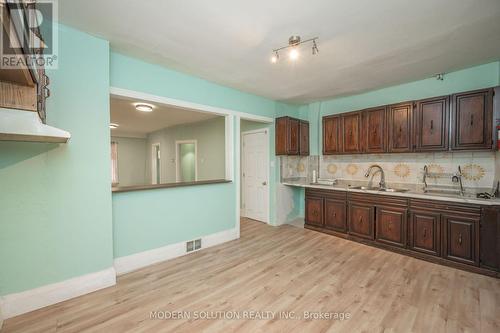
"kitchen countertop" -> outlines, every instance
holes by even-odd
[[[374,190],[355,189],[349,188],[348,184],[325,185],[315,184],[310,184],[303,180],[287,180],[282,182],[283,185],[298,187],[330,190],[345,191],[355,193],[362,193],[383,195],[412,198],[438,200],[443,201],[484,205],[493,206],[500,205],[500,198],[490,199],[486,199],[476,198],[471,195],[467,195],[463,196],[448,194],[427,193],[417,190],[411,190],[404,192],[386,192]]]

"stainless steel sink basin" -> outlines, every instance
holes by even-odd
[[[360,186],[349,186],[350,189],[365,190],[370,190],[377,191],[381,189],[376,187]]]
[[[368,190],[384,192],[400,192],[400,193],[409,191],[407,190],[409,189],[404,189],[386,188],[373,187],[363,186],[352,186],[348,187],[351,189],[364,190]]]
[[[380,189],[377,191],[393,192],[406,192],[409,190],[407,189],[398,189],[390,188],[386,188],[384,189]]]

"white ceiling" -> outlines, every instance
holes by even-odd
[[[150,0],[146,1],[128,0],[59,0],[59,15],[62,22],[109,40],[114,50],[185,72],[225,85],[273,99],[298,103],[351,94],[429,77],[440,72],[446,72],[500,59],[500,0],[290,0],[284,1],[254,0],[250,1],[236,0]],[[286,44],[289,36],[297,33],[304,38],[319,36],[320,55],[312,57],[309,46],[303,48],[300,60],[292,64],[286,59],[275,65],[270,63],[271,50]]]
[[[204,113],[153,103],[141,100],[132,100],[113,96],[110,99],[110,114],[111,122],[120,125],[117,129],[111,130],[112,136],[137,137],[145,137],[149,133],[165,128],[182,124],[192,123],[206,120],[214,118],[219,116],[209,113]],[[135,109],[135,103],[141,102],[154,105],[154,110],[151,112],[140,112]]]

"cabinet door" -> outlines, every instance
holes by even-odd
[[[366,140],[365,145],[364,151],[371,153],[378,153],[386,151],[386,111],[385,107],[381,107],[364,111],[364,123],[363,127],[366,134],[364,136]]]
[[[299,151],[300,155],[307,156],[309,155],[309,122],[300,120],[300,134]]]
[[[479,242],[478,235],[479,217],[475,218],[442,214],[442,222],[444,225],[444,235],[443,254],[444,258],[455,261],[467,264],[475,265],[479,265],[478,246]]]
[[[407,213],[407,209],[396,208],[376,207],[376,241],[382,243],[394,246],[402,247],[406,247]]]
[[[456,150],[487,149],[492,149],[492,111],[493,89],[477,91],[452,95],[452,148]]]
[[[287,128],[287,117],[283,117],[275,119],[275,154],[278,155],[286,155],[287,153],[287,135],[288,137]]]
[[[414,211],[411,212],[409,238],[409,246],[412,250],[436,256],[440,256],[440,214],[422,211]]]
[[[305,204],[305,222],[310,225],[319,227],[323,227],[323,199],[318,197],[306,197]]]
[[[324,201],[325,210],[324,215],[324,224],[325,228],[344,233],[347,232],[346,207],[346,203],[345,201],[326,199]]]
[[[388,140],[389,152],[411,152],[413,148],[412,145],[412,111],[413,107],[411,102],[389,106],[388,117]]]
[[[340,116],[329,116],[327,117],[323,117],[323,154],[327,155],[328,154],[335,154],[341,152],[340,129]]]
[[[443,151],[448,150],[449,146],[448,142],[449,112],[449,96],[418,101],[416,104],[415,113],[415,124],[414,128],[415,138],[415,147],[416,151]]]
[[[299,144],[300,136],[299,138],[300,126],[300,121],[297,119],[292,118],[288,118],[288,132],[287,153],[289,155],[297,155],[299,154],[299,150],[300,142]]]
[[[357,153],[362,151],[361,140],[361,113],[357,112],[344,115],[342,115],[342,131],[343,153]]]
[[[348,233],[358,237],[374,240],[374,207],[369,205],[354,203],[350,202],[349,205]]]

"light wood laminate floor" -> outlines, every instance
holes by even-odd
[[[2,332],[235,332],[383,332],[500,332],[500,280],[437,265],[308,230],[288,226],[274,227],[248,220],[241,220],[241,239],[121,276],[116,286],[87,295],[8,320],[4,324]],[[167,316],[169,312],[188,311],[184,316],[209,314],[213,317],[223,316],[216,311],[234,311],[225,315],[263,314],[250,311],[276,311],[267,315],[267,319],[239,320],[150,319],[150,311],[159,311]],[[310,320],[298,319],[305,312],[347,312],[351,318],[344,320]],[[289,320],[277,318],[279,311],[294,311],[295,319]]]

